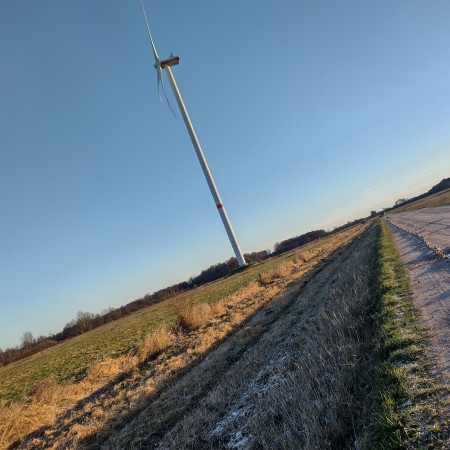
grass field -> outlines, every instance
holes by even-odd
[[[252,282],[258,279],[260,274],[268,271],[293,258],[293,251],[287,254],[252,267],[245,271],[185,293],[144,309],[124,318],[105,325],[85,334],[76,337],[35,355],[0,369],[0,398],[3,403],[16,400],[42,380],[49,377],[54,377],[58,382],[67,381],[79,381],[84,378],[88,369],[91,365],[108,357],[118,357],[128,352],[150,332],[164,325],[173,328],[177,326],[177,305],[186,303],[193,304],[206,302],[213,304]],[[304,248],[313,250],[320,247],[322,243],[316,243]]]
[[[389,213],[394,214],[404,212],[412,211],[428,207],[432,207],[450,204],[450,189],[448,189],[416,201],[404,206],[395,209]]]
[[[0,386],[3,405],[0,409],[0,448],[41,449],[54,448],[101,449],[152,448],[158,445],[168,449],[209,448],[337,448],[374,449],[444,448],[448,424],[440,418],[442,386],[430,375],[431,362],[426,355],[427,332],[417,324],[417,313],[411,305],[408,281],[387,229],[371,222],[344,231],[251,267],[244,271],[155,305],[0,370]]]
[[[162,329],[180,337],[180,312],[194,308],[199,305],[207,305],[227,311],[235,301],[238,306],[230,323],[225,323],[225,331],[218,334],[220,339],[249,314],[253,313],[259,304],[248,300],[249,292],[257,292],[261,302],[267,302],[281,291],[285,285],[320,264],[324,258],[360,233],[364,226],[357,226],[253,266],[244,271],[144,309],[130,316],[111,323],[25,359],[0,369],[0,396],[2,404],[1,417],[28,417],[28,425],[17,426],[17,432],[5,440],[15,438],[53,420],[56,415],[99,387],[100,382],[104,384],[122,372],[131,370],[142,361],[134,357],[145,338]],[[37,411],[31,411],[37,390],[42,395],[40,386],[51,385],[52,396],[68,397],[58,403],[53,414],[45,415],[39,422]],[[189,344],[177,342],[172,351],[179,352],[181,347],[187,349]],[[96,377],[92,374],[98,373],[104,362],[106,377]],[[109,375],[106,366],[114,366]],[[3,431],[0,425],[0,438]]]

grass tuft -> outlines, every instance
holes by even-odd
[[[205,325],[212,319],[213,315],[213,310],[211,306],[207,303],[202,303],[194,305],[190,304],[186,304],[178,308],[177,313],[177,321],[180,328],[186,331],[190,331],[195,330]]]
[[[174,343],[176,339],[176,333],[168,327],[164,326],[147,334],[145,338],[137,344],[134,350],[134,353],[140,362],[145,360],[149,357],[154,356]]]

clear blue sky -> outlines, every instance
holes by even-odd
[[[17,345],[24,330],[36,335],[57,332],[81,310],[96,313],[107,307],[124,304],[158,288],[186,279],[212,264],[234,256],[179,113],[176,120],[158,98],[154,68],[139,0],[3,0],[0,4],[0,303],[0,348]],[[172,51],[182,59],[174,73],[244,253],[272,247],[275,242],[318,228],[329,228],[427,190],[450,173],[450,3],[446,1],[260,1],[145,1],[158,51],[163,58]]]

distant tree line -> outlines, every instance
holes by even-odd
[[[76,318],[66,324],[61,332],[55,334],[50,336],[41,336],[36,338],[28,331],[23,334],[21,345],[13,348],[8,348],[4,350],[0,350],[0,367],[32,355],[53,346],[62,341],[79,335],[105,324],[129,315],[134,312],[145,307],[167,299],[190,288],[189,283],[183,282],[178,284],[161,289],[152,294],[148,294],[141,298],[117,308],[110,308],[98,314],[93,314],[88,312],[78,311]]]
[[[286,252],[295,248],[316,240],[320,238],[325,237],[328,233],[324,230],[314,230],[316,231],[311,231],[296,237],[291,238],[275,244],[274,249],[274,255],[278,255],[278,254]]]
[[[194,288],[227,276],[234,272],[240,266],[234,257],[224,262],[215,264],[204,270],[196,277],[191,277],[188,282],[191,287]],[[255,252],[243,255],[247,263],[258,262],[267,259],[271,253],[268,249],[263,251]]]
[[[441,180],[438,184],[432,187],[425,195],[429,195],[437,193],[447,189],[450,189],[450,178],[446,178],[446,179]]]
[[[34,338],[31,332],[27,331],[22,335],[22,342],[20,346],[3,350],[0,349],[0,367],[4,366],[10,363],[32,355],[53,346],[59,342],[50,337],[42,336]]]
[[[32,355],[51,347],[67,339],[77,336],[100,326],[127,316],[134,312],[146,307],[173,297],[178,294],[229,275],[239,267],[236,258],[231,258],[227,261],[216,264],[202,271],[198,276],[192,277],[187,281],[164,288],[117,308],[110,308],[98,314],[80,311],[75,318],[64,326],[63,330],[53,335],[34,338],[30,331],[23,333],[21,345],[16,347],[0,350],[0,367]],[[244,255],[247,262],[262,261],[270,255],[270,251],[265,250]]]
[[[426,197],[440,192],[445,190],[450,189],[450,178],[445,178],[438,183],[425,193],[409,199],[403,198],[397,200],[392,207],[384,208],[384,212],[388,212],[398,207],[403,206],[409,204]]]

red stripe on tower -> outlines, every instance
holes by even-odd
[[[215,206],[217,206],[217,209],[221,209],[225,207],[224,206],[222,203],[219,203]]]

